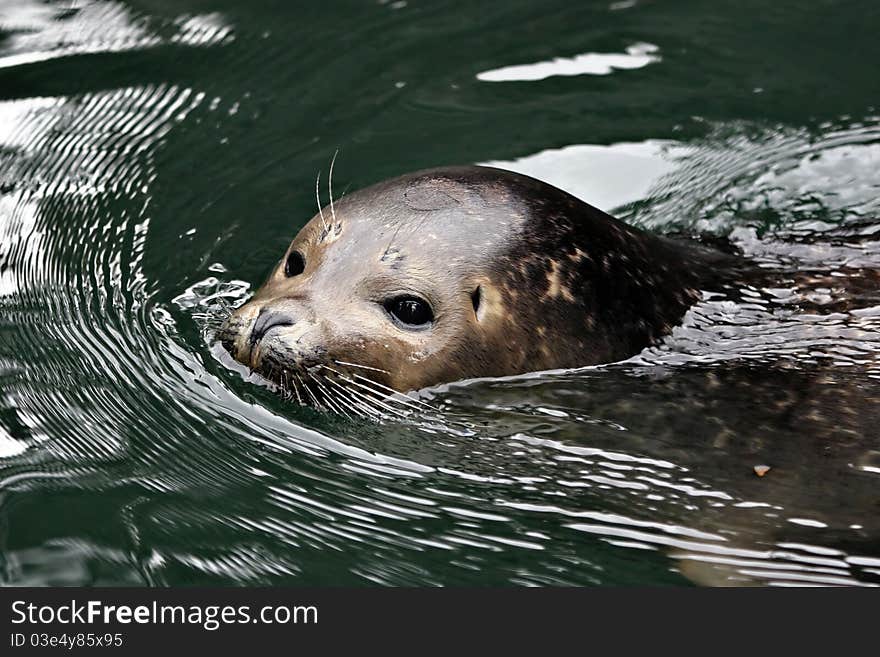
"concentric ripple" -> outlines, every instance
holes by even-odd
[[[23,1],[0,6],[0,579],[5,584],[181,584],[550,585],[673,584],[877,585],[880,581],[878,505],[880,397],[880,249],[878,245],[878,121],[865,100],[861,113],[823,122],[684,118],[650,96],[653,79],[672,89],[690,36],[639,15],[673,10],[621,3],[577,18],[567,4],[549,16],[512,5],[461,23],[417,3],[357,7],[341,38],[338,11],[229,6],[208,14],[158,2],[150,14],[121,2],[48,3]],[[296,406],[226,356],[213,334],[230,309],[245,301],[314,208],[314,176],[342,142],[339,189],[477,151],[472,158],[536,174],[649,229],[700,238],[751,260],[750,274],[723,295],[706,295],[666,340],[622,364],[458,383],[416,393],[420,404],[435,410],[379,421],[353,420]],[[612,58],[577,61],[612,75],[557,75],[489,85],[475,75],[521,62],[557,62],[573,53],[604,54]],[[492,40],[471,33],[478,21],[541,26],[550,37],[496,54]],[[443,72],[418,68],[435,37],[443,42]],[[490,120],[495,137],[440,141],[440,124],[464,134],[484,134]],[[643,117],[623,140],[594,127]],[[451,35],[475,45],[466,58],[447,51]],[[688,120],[702,128],[675,136],[662,126]],[[591,121],[557,121],[562,108],[579,108]],[[534,125],[547,130],[537,141],[509,133]],[[612,56],[637,40],[658,46]],[[607,41],[605,31],[628,34],[623,46]],[[523,105],[538,119],[517,123]],[[742,27],[730,16],[728,29],[740,39]]]

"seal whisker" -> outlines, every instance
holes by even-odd
[[[392,400],[398,403],[410,406],[417,405],[435,412],[439,412],[437,408],[407,393],[402,392],[389,387],[361,375],[355,374],[353,376],[377,387],[385,390],[386,400]]]
[[[348,408],[353,413],[355,417],[369,417],[362,409],[355,407],[352,402],[349,398],[342,394],[338,394],[336,398],[338,403]]]
[[[331,213],[334,226],[334,229],[338,229],[337,219],[335,214],[335,210],[332,189],[332,180],[335,161],[339,151],[337,147],[331,160],[328,178],[328,188],[330,201]]]
[[[334,398],[330,391],[324,387],[319,379],[309,371],[305,372],[315,383],[322,394],[329,407],[336,412],[350,418],[348,414],[335,403]]]
[[[269,382],[269,388],[274,392],[279,393],[283,396],[284,392],[283,387],[280,380],[276,383],[275,379],[275,375],[277,371],[274,366],[270,366],[266,377]]]
[[[374,404],[384,409],[390,413],[394,414],[400,417],[407,417],[408,414],[405,412],[387,405],[380,400],[360,392],[349,387],[347,389],[349,393],[356,396],[361,399]],[[375,392],[343,376],[340,376],[343,380],[373,392]]]
[[[313,380],[317,387],[315,394],[322,400],[325,406],[329,409],[334,412],[338,412],[337,408],[330,401],[326,392],[317,380],[314,379],[311,375],[307,373],[307,376]]]
[[[295,389],[295,384],[291,379],[287,370],[281,370],[281,376],[282,388],[285,393],[285,397],[289,400],[296,398],[298,404],[302,406],[302,403],[298,393]]]
[[[316,398],[320,399],[323,403],[325,408],[326,408],[332,411],[332,410],[336,410],[334,409],[326,403],[326,396],[321,392],[320,388],[314,393]]]
[[[435,412],[440,412],[437,408],[407,393],[396,390],[367,377],[353,373],[354,377],[385,391],[386,396],[385,399],[410,406],[414,404],[418,405],[428,410]],[[401,396],[405,399],[400,399]]]
[[[351,367],[359,368],[376,371],[388,374],[391,373],[387,370],[358,364],[334,359],[334,363],[339,365]]]
[[[285,377],[289,380],[289,384],[292,384],[292,388],[296,396],[297,402],[302,407],[302,400],[300,396],[298,386],[296,385],[296,381],[290,378],[290,372],[286,370],[284,372]]]
[[[386,394],[349,378],[341,373],[326,366],[322,366],[336,374],[344,381],[375,395],[382,395],[381,399],[364,395],[348,387],[350,394],[356,394],[360,397],[365,397],[370,401],[393,413],[402,417],[406,416],[406,413],[398,409],[391,407],[384,403],[386,401],[394,401],[391,397]],[[410,407],[410,405],[404,403],[404,405]]]
[[[406,393],[401,392],[387,386],[382,385],[374,380],[359,374],[352,373],[352,376],[376,387],[376,389],[370,390],[378,395],[383,395],[383,400],[388,401],[393,401],[409,407],[419,409],[412,404],[417,404],[431,411],[438,412],[436,408]],[[347,381],[366,388],[363,384],[358,384],[350,379],[346,378],[342,373],[326,365],[321,365]],[[365,366],[360,366],[366,369],[370,369],[378,371],[385,371],[377,368],[373,368]],[[377,389],[382,388],[386,391],[385,393]],[[333,361],[337,363],[343,363],[343,361]],[[406,401],[398,397],[403,397]]]
[[[320,409],[322,404],[320,404],[312,391],[299,375],[300,374],[296,374],[296,377],[305,390],[312,399],[314,403],[316,408]]]
[[[373,416],[364,410],[361,406],[351,399],[340,392],[337,397],[337,401],[351,411],[355,417],[372,419]]]
[[[382,413],[368,404],[363,402],[354,395],[353,392],[338,382],[328,378],[328,382],[338,389],[340,396],[344,397],[349,403],[355,406],[362,411],[361,416],[365,417],[369,416],[370,418],[377,419],[382,418]]]
[[[403,224],[399,224],[380,257],[380,260],[384,260],[389,256],[389,251],[397,236]]]
[[[332,379],[326,378],[327,382],[337,388],[344,397],[352,404],[365,411],[365,413],[371,417],[382,417],[382,413],[370,406],[359,401],[351,390],[343,386]]]
[[[321,173],[319,169],[317,176],[315,188],[316,200],[318,206],[320,218],[324,229],[324,232],[327,233],[328,229],[323,213],[320,196],[319,189],[320,177]]]
[[[352,405],[353,400],[350,399],[345,393],[345,389],[341,388],[339,393],[336,394],[333,398],[337,404],[337,406],[348,408],[356,417],[365,417],[366,415],[363,410]],[[339,387],[338,384],[328,377],[324,377],[324,381],[329,385]],[[318,383],[316,378],[309,370],[306,374]],[[351,416],[342,409],[342,413],[351,420]],[[331,391],[325,389],[325,394],[330,395]]]

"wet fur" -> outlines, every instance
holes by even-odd
[[[720,290],[736,271],[738,261],[718,251],[641,232],[547,183],[500,169],[472,166],[431,169],[380,182],[321,209],[296,237],[279,264],[251,301],[235,311],[218,335],[233,356],[275,382],[296,401],[345,413],[383,402],[394,391],[408,391],[455,380],[606,363],[629,357],[664,337],[705,290]],[[435,309],[435,323],[429,331],[414,333],[399,329],[380,309],[381,299],[397,290],[410,290],[427,298]],[[295,325],[274,331],[254,346],[247,340],[259,313],[267,310],[287,312],[296,318]],[[307,266],[301,277],[284,277],[284,262],[293,248],[303,253]],[[350,381],[357,381],[370,389],[357,389]]]

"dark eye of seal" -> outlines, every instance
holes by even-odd
[[[305,266],[305,261],[301,253],[297,251],[292,251],[286,260],[284,274],[288,277],[293,277],[303,273]]]
[[[395,297],[387,300],[383,304],[387,312],[400,324],[405,328],[415,329],[426,328],[434,319],[433,311],[428,303],[424,299],[409,295]]]

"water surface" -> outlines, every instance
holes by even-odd
[[[0,579],[4,584],[589,585],[727,584],[880,584],[880,220],[879,8],[874,2],[596,2],[588,3],[342,2],[310,4],[213,0],[65,2],[0,1]],[[338,148],[334,183],[340,191],[427,166],[481,162],[534,174],[649,231],[691,236],[752,259],[754,275],[726,297],[706,295],[667,340],[622,364],[452,385],[419,393],[436,410],[395,421],[354,422],[290,404],[228,361],[212,337],[228,306],[244,302],[315,210],[314,182]]]

